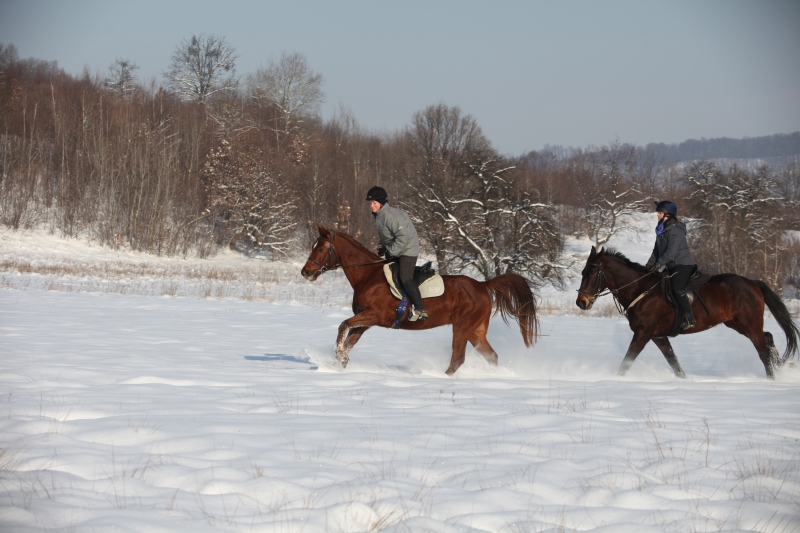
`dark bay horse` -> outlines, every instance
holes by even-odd
[[[538,326],[534,297],[527,280],[518,274],[506,273],[483,283],[463,275],[443,275],[445,291],[442,296],[425,299],[425,305],[430,317],[426,322],[402,320],[401,329],[420,330],[433,328],[449,324],[453,324],[452,356],[446,374],[451,375],[464,363],[466,343],[470,342],[490,364],[497,365],[498,356],[486,338],[494,299],[496,308],[506,323],[511,316],[517,320],[525,345],[531,348],[538,336]],[[391,327],[395,320],[395,312],[399,301],[392,296],[383,272],[384,261],[363,246],[351,236],[318,226],[319,236],[301,273],[306,280],[315,281],[323,272],[341,267],[354,291],[352,308],[355,315],[340,324],[335,347],[337,358],[345,368],[349,360],[349,352],[365,332],[372,326]]]
[[[756,281],[734,274],[719,274],[711,277],[699,290],[700,301],[695,300],[692,306],[697,325],[682,333],[697,333],[711,328],[721,323],[747,337],[754,345],[770,379],[774,379],[774,367],[779,367],[797,353],[799,330],[781,299],[763,281]],[[652,340],[664,355],[677,377],[686,377],[666,336],[672,331],[676,311],[667,304],[660,287],[660,275],[650,273],[647,268],[631,261],[617,251],[601,249],[598,253],[593,246],[582,274],[582,279],[576,304],[586,311],[605,290],[616,299],[618,307],[627,318],[634,335],[619,369],[619,374],[624,375],[648,341]],[[766,304],[787,338],[787,346],[782,358],[778,354],[771,333],[763,331],[763,315]]]

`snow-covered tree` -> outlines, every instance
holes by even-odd
[[[106,86],[116,92],[122,97],[129,97],[135,87],[135,76],[134,72],[140,68],[133,62],[126,59],[116,59],[114,63],[109,68],[109,73],[106,82]]]
[[[483,149],[488,143],[473,116],[463,114],[457,106],[450,107],[444,104],[438,104],[426,108],[414,114],[411,125],[406,132],[409,160],[406,172],[411,191],[407,205],[419,235],[434,250],[439,268],[444,274],[448,272],[448,263],[451,258],[448,254],[454,237],[449,230],[446,221],[454,210],[448,203],[450,198],[458,196],[457,190],[461,184],[460,179],[469,174],[468,154]]]
[[[206,207],[203,214],[213,223],[216,234],[224,238],[229,238],[230,249],[265,249],[284,256],[294,243],[293,236],[297,218],[296,206],[284,182],[269,166],[260,150],[246,147],[235,151],[229,142],[223,140],[219,148],[211,151],[202,172],[206,196]]]
[[[429,185],[417,190],[417,194],[426,204],[436,206],[431,211],[440,221],[447,237],[443,247],[448,267],[454,272],[475,270],[487,279],[509,272],[521,273],[536,282],[551,281],[560,283],[565,267],[560,260],[563,241],[554,220],[554,206],[534,201],[529,192],[521,190],[514,175],[515,167],[506,165],[504,160],[490,149],[470,156],[469,174],[456,178],[456,186],[443,191]]]
[[[184,40],[177,46],[173,54],[170,67],[164,74],[169,88],[183,99],[205,103],[209,97],[219,92],[235,90],[238,85],[238,79],[235,72],[235,64],[237,57],[235,49],[227,43],[224,38],[213,35],[200,34]]]
[[[458,108],[438,104],[416,114],[407,138],[416,164],[411,167],[411,198],[407,203],[418,232],[434,249],[440,269],[452,272],[475,270],[488,279],[507,272],[521,273],[533,280],[559,279],[564,266],[559,263],[562,241],[554,222],[553,206],[534,201],[530,193],[521,189],[514,168],[491,147],[472,116],[462,114]]]
[[[643,197],[638,174],[633,169],[636,159],[634,146],[614,144],[610,146],[585,152],[577,151],[566,164],[567,171],[574,193],[570,201],[578,207],[582,224],[597,248],[606,243],[617,234],[630,226],[626,222],[631,214],[642,211],[649,201]]]
[[[729,272],[760,278],[776,286],[781,283],[780,272],[784,269],[782,252],[786,247],[784,240],[785,228],[777,210],[785,200],[768,168],[763,167],[754,172],[748,172],[735,165],[726,170],[718,169],[713,163],[699,162],[690,166],[685,173],[685,180],[692,190],[688,198],[699,221],[697,228],[689,234],[695,259],[711,272]]]

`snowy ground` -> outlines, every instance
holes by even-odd
[[[561,532],[566,531],[800,531],[800,369],[784,369],[770,382],[750,342],[724,327],[672,340],[688,379],[675,379],[659,351],[649,345],[623,380],[615,373],[632,334],[623,318],[567,316],[568,309],[541,318],[544,336],[532,350],[525,350],[518,331],[494,320],[488,337],[500,355],[500,366],[492,369],[472,350],[454,378],[445,376],[450,350],[450,328],[418,333],[371,329],[354,349],[346,371],[336,363],[332,350],[337,325],[351,314],[337,303],[343,280],[326,274],[314,286],[293,278],[291,265],[234,266],[230,257],[203,262],[142,258],[144,277],[126,270],[135,258],[45,236],[23,238],[0,232],[0,260],[4,261],[0,291],[0,531],[287,531]],[[192,292],[211,278],[231,291],[223,297]],[[782,352],[785,340],[770,316],[766,323]],[[263,283],[262,292],[249,297],[244,291],[249,283]],[[75,264],[95,265],[96,273],[76,274]],[[214,278],[192,274],[192,269],[223,272]],[[175,294],[154,288],[171,280]],[[551,296],[574,302],[574,293]],[[637,245],[633,243],[627,253],[636,261]]]

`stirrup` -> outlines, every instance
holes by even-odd
[[[681,329],[684,330],[691,329],[695,327],[696,325],[696,321],[694,320],[689,320],[685,318],[682,323],[681,325]]]
[[[424,309],[419,310],[413,307],[413,311],[409,315],[408,320],[412,322],[419,320],[419,321],[423,322],[428,319],[428,315],[426,310]]]

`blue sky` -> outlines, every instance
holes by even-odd
[[[327,119],[342,106],[350,110],[364,128],[391,133],[407,125],[414,111],[439,102],[457,106],[477,119],[485,134],[501,152],[517,155],[549,144],[567,146],[605,145],[616,140],[642,145],[652,142],[680,142],[690,138],[748,137],[800,131],[800,1],[706,1],[469,1],[230,1],[0,0],[0,42],[17,46],[20,56],[57,61],[62,68],[77,75],[85,68],[102,74],[117,57],[138,63],[140,78],[161,80],[174,48],[183,39],[202,32],[223,36],[239,52],[238,74],[250,73],[284,51],[304,53],[314,71],[323,74],[327,99],[322,112]]]

